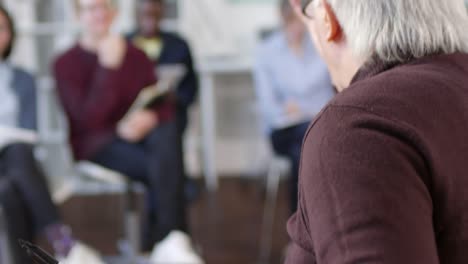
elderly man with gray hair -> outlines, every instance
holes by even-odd
[[[334,84],[340,92],[310,126],[303,147],[299,185],[299,207],[287,226],[292,242],[286,263],[330,263],[343,264],[366,263],[422,263],[427,264],[444,263],[457,264],[468,263],[468,137],[468,19],[463,0],[290,0],[296,12],[307,26],[321,55],[328,66]]]

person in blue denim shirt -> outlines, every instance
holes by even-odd
[[[282,29],[269,36],[258,48],[254,69],[254,78],[257,95],[263,117],[265,131],[270,137],[273,149],[277,154],[288,157],[292,164],[290,185],[291,207],[292,212],[296,211],[297,201],[297,184],[301,146],[305,132],[310,122],[328,102],[334,96],[335,91],[331,83],[327,68],[315,50],[303,24],[295,15],[288,2],[284,0],[280,2],[280,11],[283,24]]]

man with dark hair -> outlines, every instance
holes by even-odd
[[[153,227],[151,235],[158,243],[154,247],[151,259],[156,263],[203,263],[191,246],[189,237],[183,232],[186,228],[186,212],[183,188],[183,179],[180,162],[180,153],[173,147],[177,145],[177,131],[174,116],[173,104],[170,100],[131,112],[129,110],[140,92],[146,87],[154,85],[156,81],[153,64],[140,50],[120,36],[111,34],[110,29],[117,11],[111,0],[78,0],[78,15],[83,29],[79,42],[57,59],[54,69],[58,91],[69,120],[72,148],[77,159],[87,159],[106,167],[119,172],[133,180],[140,181],[146,185],[151,200],[153,213],[156,217],[152,223]]]
[[[176,34],[168,32],[162,30],[160,25],[163,18],[165,6],[164,0],[138,0],[137,9],[138,28],[136,32],[130,35],[130,38],[135,45],[143,50],[148,56],[152,60],[158,65],[170,65],[179,64],[184,66],[186,71],[185,75],[177,87],[176,96],[177,116],[180,134],[185,131],[188,122],[187,109],[195,102],[198,89],[198,79],[196,74],[194,68],[191,52],[189,47],[185,40],[184,40]]]
[[[154,62],[156,67],[170,65],[175,65],[182,66],[185,74],[177,85],[175,93],[175,98],[176,114],[178,133],[180,143],[178,147],[183,159],[183,139],[184,133],[188,124],[188,111],[190,106],[195,102],[198,90],[198,78],[194,68],[191,51],[186,41],[174,33],[166,32],[161,29],[161,20],[163,19],[165,8],[165,4],[164,0],[139,0],[137,6],[137,30],[129,36],[130,40],[138,47],[144,51],[150,59]],[[185,165],[182,169],[186,183],[185,188],[188,199],[196,193],[196,185],[189,179],[185,175]],[[184,164],[182,159],[182,166]]]

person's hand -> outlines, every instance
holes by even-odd
[[[285,106],[286,114],[289,116],[294,116],[299,115],[301,111],[299,106],[296,102],[292,101],[288,101]]]
[[[150,131],[156,127],[158,123],[158,119],[156,114],[152,111],[148,110],[141,110],[133,113],[127,118],[119,123],[117,130],[117,134],[123,139],[129,142],[135,143],[141,141]]]
[[[102,39],[98,47],[98,56],[100,64],[104,67],[112,69],[116,69],[121,66],[127,49],[127,45],[125,39],[120,36],[116,35],[109,35],[103,39]]]

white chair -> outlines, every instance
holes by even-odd
[[[260,243],[259,263],[270,263],[269,259],[270,259],[274,226],[274,222],[277,203],[277,199],[280,183],[282,178],[287,175],[287,170],[290,162],[284,157],[277,155],[273,153],[270,159],[269,165],[266,178],[266,194],[264,206]]]
[[[256,124],[257,128],[257,137],[261,139],[261,144],[258,145],[256,151],[256,159],[252,167],[256,169],[253,174],[265,176],[265,188],[266,192],[263,211],[261,230],[259,241],[259,250],[258,263],[264,264],[269,263],[271,252],[275,215],[277,204],[277,198],[281,179],[289,175],[289,170],[290,162],[284,157],[276,154],[272,148],[270,140],[265,131],[265,127],[261,125],[262,123],[262,116],[258,105],[256,105],[254,111],[257,120]]]

